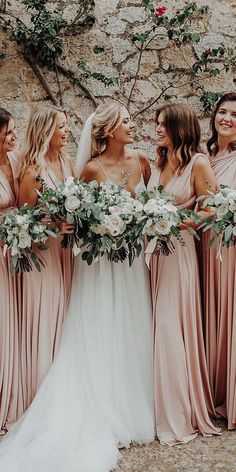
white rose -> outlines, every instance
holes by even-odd
[[[236,236],[236,226],[234,226],[233,229],[233,235]]]
[[[160,207],[155,199],[151,199],[145,204],[143,210],[144,208],[145,213],[150,214],[155,213],[153,214],[158,214],[160,211]]]
[[[68,212],[72,212],[79,208],[80,204],[80,200],[75,196],[68,196],[65,201],[65,207]]]
[[[168,235],[170,233],[170,229],[172,225],[171,224],[170,222],[163,219],[160,219],[154,226],[153,228],[155,232],[160,234],[163,235]]]
[[[107,234],[108,230],[107,231],[107,226],[103,224],[101,224],[97,225],[94,229],[93,227],[93,232],[96,234],[100,234],[101,236],[105,236],[103,235]]]
[[[116,236],[121,234],[125,231],[126,225],[125,223],[119,215],[115,214],[113,215],[107,215],[105,218],[105,222],[107,226],[109,232],[112,236]]]
[[[223,203],[217,208],[216,213],[217,217],[220,218],[226,214],[227,213],[229,208],[227,203]]]
[[[22,229],[19,233],[18,238],[19,236],[19,240],[18,247],[24,249],[31,246],[31,238],[29,234],[26,230]]]

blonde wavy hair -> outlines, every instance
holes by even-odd
[[[91,136],[92,140],[91,145],[91,156],[92,158],[100,154],[106,149],[108,137],[118,127],[121,122],[121,114],[125,107],[122,103],[113,100],[108,102],[104,104],[99,105],[96,110],[92,123],[92,127]]]
[[[21,165],[20,176],[22,177],[25,171],[29,166],[33,166],[39,174],[46,166],[46,162],[45,158],[49,149],[49,145],[56,127],[58,113],[60,112],[66,114],[62,108],[50,105],[41,105],[34,108],[31,113],[26,131],[25,140],[22,153],[21,154]],[[60,151],[61,158],[65,158],[66,154]]]

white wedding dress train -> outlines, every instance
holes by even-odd
[[[140,443],[152,441],[154,437],[154,421],[152,359],[152,321],[148,274],[142,256],[135,260],[131,269],[127,263],[110,263],[104,259],[89,266],[78,257],[75,264],[71,301],[58,353],[52,366],[29,409],[2,441],[0,445],[0,472],[109,472],[115,465],[119,456],[118,445],[128,446],[132,441]]]

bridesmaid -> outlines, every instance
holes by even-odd
[[[235,269],[236,265],[236,254],[235,247],[222,248],[222,263],[217,256],[218,247],[206,250],[210,235],[205,233],[203,253],[205,318],[206,342],[206,350],[209,373],[213,395],[217,412],[228,420],[228,429],[236,429],[236,305],[235,301],[236,287]],[[236,190],[236,93],[228,93],[222,97],[217,104],[211,119],[211,129],[212,135],[207,144],[210,157],[210,162],[218,184],[225,184]]]
[[[161,443],[171,445],[186,443],[195,438],[198,431],[207,436],[219,433],[210,420],[208,412],[215,414],[209,384],[202,332],[199,279],[194,238],[184,228],[193,225],[192,220],[187,220],[182,233],[186,246],[182,246],[176,240],[174,253],[167,257],[163,255],[153,255],[151,263],[151,281],[153,301],[154,331],[154,358],[155,402],[157,435]],[[180,104],[167,104],[156,111],[157,139],[157,161],[148,186],[149,190],[162,184],[166,193],[173,196],[177,205],[190,209],[194,207],[197,196],[207,194],[208,189],[215,189],[215,180],[207,158],[200,151],[200,127],[196,115],[188,106]],[[200,217],[207,214],[203,211],[199,211]]]
[[[40,273],[35,269],[30,273],[23,273],[22,339],[21,356],[24,411],[30,405],[44,377],[52,363],[60,338],[71,288],[72,268],[72,256],[70,250],[60,249],[60,238],[50,238],[47,242],[48,248],[44,255],[46,262],[46,266]],[[32,206],[37,204],[37,196],[36,189],[41,189],[41,184],[35,181],[39,174],[49,187],[54,188],[57,181],[62,181],[73,173],[72,165],[64,150],[68,137],[68,126],[65,112],[59,108],[52,106],[41,106],[33,110],[29,120],[22,157],[21,175],[19,193],[19,205],[26,203]],[[63,232],[71,232],[73,227],[63,222]]]
[[[0,430],[2,434],[8,428],[11,423],[16,421],[22,413],[22,408],[20,384],[19,371],[19,334],[20,314],[17,295],[19,286],[19,278],[11,276],[9,269],[9,259],[7,254],[4,258],[1,242],[0,244],[0,277],[1,297],[0,320]],[[0,218],[11,208],[15,207],[18,193],[18,180],[19,164],[17,155],[15,151],[16,147],[17,136],[13,118],[9,112],[0,107]]]

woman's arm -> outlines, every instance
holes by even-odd
[[[42,186],[42,184],[41,183],[36,181],[37,173],[34,168],[30,167],[29,167],[25,172],[23,176],[20,181],[19,188],[18,206],[22,206],[26,203],[30,206],[36,206],[38,198],[38,196],[36,190],[41,190]]]
[[[148,157],[143,151],[139,150],[138,153],[139,158],[143,176],[146,185],[146,187],[148,183],[151,175],[150,161]]]
[[[209,195],[209,192],[217,192],[217,184],[216,179],[211,167],[208,159],[204,156],[199,156],[195,163],[193,167],[193,177],[195,190],[197,197],[202,196],[206,196],[206,199]],[[203,218],[209,216],[210,210],[209,208],[201,209],[204,199],[199,203],[199,208],[198,215]]]

